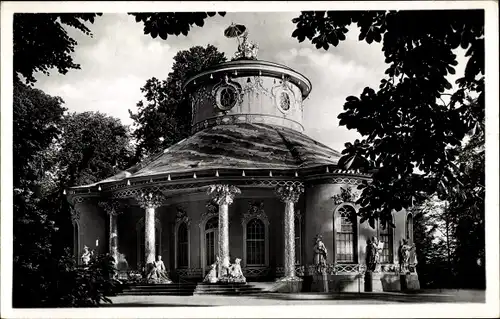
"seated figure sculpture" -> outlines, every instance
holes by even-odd
[[[153,262],[153,266],[149,273],[147,277],[147,281],[150,283],[167,284],[173,283],[172,282],[168,277],[166,273],[166,269],[164,264],[161,258],[161,256],[158,256],[156,261]]]
[[[229,260],[227,267],[223,262],[221,269],[224,269],[223,270],[219,275],[218,282],[229,283],[245,283],[246,279],[243,275],[240,262],[241,262],[241,258],[236,258],[234,264],[229,264]]]
[[[234,279],[235,279],[239,282],[246,282],[246,278],[244,276],[241,267],[241,263],[240,265],[241,260],[240,258],[236,258],[234,264],[232,264],[229,270],[229,276]]]
[[[217,283],[218,280],[217,275],[217,262],[216,262],[212,264],[210,269],[203,281],[205,283]]]

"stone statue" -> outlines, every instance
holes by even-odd
[[[229,275],[230,277],[238,280],[238,282],[246,282],[246,278],[243,275],[242,269],[240,264],[241,260],[240,258],[236,258],[234,264],[232,264],[229,270]]]
[[[90,261],[92,253],[91,252],[89,249],[89,247],[85,245],[84,247],[84,251],[81,257],[82,261],[84,265],[88,265]]]
[[[377,237],[372,237],[372,240],[368,239],[366,252],[367,252],[366,260],[367,266],[368,271],[377,272],[379,272],[380,264],[380,254],[383,248],[383,242],[379,241]]]
[[[168,277],[166,273],[166,269],[162,260],[162,256],[158,256],[156,261],[153,262],[153,266],[149,273],[147,277],[148,282],[158,283],[163,284],[168,284],[173,282],[168,278]]]
[[[245,32],[242,37],[243,38],[242,42],[238,45],[238,50],[234,56],[238,59],[242,58],[253,59],[257,59],[257,55],[259,47],[256,43],[250,43],[248,40],[248,34],[249,33]]]
[[[410,255],[411,251],[415,249],[415,248],[414,244],[409,244],[407,239],[402,239],[401,244],[399,248],[399,255],[400,271],[405,273],[409,272],[410,259]]]
[[[216,283],[218,279],[217,276],[217,262],[214,262],[211,266],[210,270],[209,271],[205,277],[203,281],[203,282],[208,283]]]
[[[323,273],[323,272],[326,268],[327,253],[327,249],[322,241],[322,237],[321,235],[317,235],[315,239],[314,252],[314,263],[316,267],[316,271],[319,273]]]

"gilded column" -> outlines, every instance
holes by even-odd
[[[110,224],[109,231],[109,254],[114,257],[115,263],[118,262],[118,240],[117,223],[117,219],[118,215],[122,212],[122,205],[119,201],[113,200],[106,201],[102,201],[97,204],[103,208],[105,212],[109,215],[109,226]]]
[[[240,189],[234,186],[230,185],[211,185],[208,189],[207,193],[211,196],[214,201],[219,207],[219,236],[218,240],[219,248],[219,257],[221,262],[223,266],[229,266],[229,226],[228,209],[229,205],[233,202],[234,196],[241,193]]]
[[[285,203],[284,224],[284,235],[285,251],[284,270],[285,272],[284,276],[281,280],[285,281],[288,280],[299,280],[295,273],[295,234],[294,219],[295,215],[294,210],[294,205],[298,200],[301,193],[303,193],[303,187],[300,185],[292,185],[290,186],[281,186],[276,189],[276,193],[281,201]]]
[[[155,212],[156,208],[160,207],[165,199],[163,194],[160,192],[143,192],[136,198],[141,208],[145,209],[145,261],[146,265],[150,265],[154,262],[156,258],[155,244]]]

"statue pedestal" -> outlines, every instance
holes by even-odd
[[[272,292],[289,293],[298,293],[302,291],[303,285],[303,281],[301,278],[297,277],[284,277],[282,278],[277,280],[275,284],[272,289]]]
[[[420,287],[418,278],[418,274],[414,273],[407,273],[409,274],[404,274],[400,275],[401,290],[404,291],[411,291],[420,290]]]
[[[381,279],[383,274],[375,272],[367,271],[365,274],[365,292],[383,292],[383,287]]]
[[[234,277],[224,276],[218,278],[217,283],[228,283],[226,284],[233,283],[246,283],[246,278],[242,276],[243,277]]]
[[[329,289],[328,276],[325,272],[324,274],[317,274],[313,275],[312,290],[312,291],[323,292],[329,292]]]

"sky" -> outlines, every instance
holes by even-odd
[[[337,117],[342,111],[346,97],[352,95],[359,96],[366,85],[376,89],[387,67],[379,43],[368,44],[357,40],[358,32],[355,26],[351,28],[346,40],[336,47],[330,46],[329,50],[317,49],[307,40],[301,43],[290,36],[296,27],[291,20],[301,12],[228,12],[224,17],[218,16],[206,19],[203,27],[194,26],[187,36],[170,36],[165,40],[144,35],[142,23],[136,23],[135,18],[124,13],[105,13],[89,26],[93,34],[92,38],[68,27],[68,34],[78,42],[73,56],[74,62],[80,64],[81,70],[71,70],[65,76],[53,71],[49,76],[37,74],[37,87],[49,94],[59,96],[65,101],[65,106],[71,112],[99,111],[118,118],[126,125],[132,125],[128,110],[135,112],[137,102],[143,98],[140,89],[150,77],[166,79],[173,64],[173,58],[178,51],[186,50],[195,45],[214,45],[230,59],[237,49],[236,40],[224,37],[223,30],[233,22],[246,25],[249,32],[249,40],[259,44],[258,58],[287,65],[309,78],[313,84],[311,93],[304,103],[304,133],[334,149],[341,151],[345,143],[361,137],[357,132],[339,126]]]

